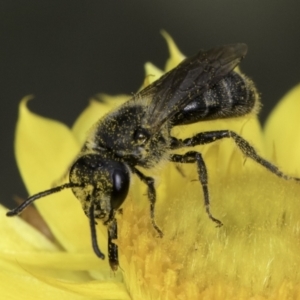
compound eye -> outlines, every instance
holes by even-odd
[[[140,128],[136,130],[134,134],[134,140],[140,145],[142,145],[146,143],[150,136],[149,132],[146,129]]]
[[[129,173],[124,165],[124,168],[116,168],[113,170],[112,177],[113,184],[112,191],[111,200],[111,204],[114,209],[118,209],[124,201],[128,193],[130,181]]]

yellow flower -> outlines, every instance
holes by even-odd
[[[55,240],[51,241],[20,218],[5,218],[6,209],[1,206],[0,229],[1,236],[0,257],[1,298],[10,299],[88,299],[300,299],[299,249],[300,245],[300,208],[298,204],[299,184],[278,178],[249,159],[245,159],[232,141],[227,140],[196,148],[203,153],[208,168],[211,199],[211,209],[214,215],[224,223],[224,227],[216,228],[205,213],[200,185],[194,165],[179,166],[169,163],[154,171],[156,175],[158,199],[156,209],[156,220],[164,233],[163,239],[157,238],[150,221],[148,200],[145,195],[146,187],[132,176],[131,191],[123,206],[123,214],[118,216],[120,268],[115,274],[110,270],[107,260],[99,260],[92,251],[88,222],[79,203],[69,189],[36,201],[38,210],[50,228]],[[30,112],[27,107],[28,97],[21,102],[16,135],[16,156],[21,174],[30,195],[48,189],[58,183],[78,153],[90,126],[110,110],[127,100],[127,96],[109,97],[101,94],[101,102],[93,100],[71,129],[58,122],[44,118]],[[252,143],[261,155],[270,159],[294,176],[300,176],[298,151],[300,140],[297,135],[300,87],[296,87],[283,101],[270,119],[264,134],[255,115],[230,120],[212,121],[174,128],[174,135],[182,137],[190,136],[197,132],[218,129],[232,129]],[[170,37],[164,33],[170,49],[171,57],[167,63],[165,71],[177,65],[183,58]],[[147,63],[145,86],[160,77],[164,72]],[[104,253],[107,244],[106,229],[99,223],[98,228],[98,242]],[[283,123],[289,128],[282,132]]]

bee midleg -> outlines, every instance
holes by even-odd
[[[135,168],[133,170],[137,175],[141,181],[145,183],[148,187],[148,198],[150,202],[150,216],[152,224],[154,228],[157,232],[159,235],[159,237],[163,237],[163,233],[156,223],[155,220],[155,211],[156,195],[156,191],[154,185],[154,180],[152,177],[148,177]]]
[[[174,154],[170,155],[170,159],[172,162],[183,163],[197,163],[197,170],[200,182],[202,187],[204,198],[204,202],[206,211],[210,219],[216,223],[218,227],[223,225],[222,222],[217,219],[213,217],[210,211],[210,204],[208,186],[208,176],[206,166],[201,154],[198,152],[194,151],[190,151],[182,155],[176,154]]]
[[[192,137],[184,140],[179,140],[175,138],[172,138],[173,148],[176,149],[183,147],[192,147],[198,145],[202,145],[210,143],[225,138],[232,138],[238,147],[245,156],[250,158],[267,169],[268,170],[276,175],[281,178],[287,180],[291,180],[300,181],[300,178],[290,176],[285,174],[276,166],[260,156],[256,151],[254,147],[250,145],[248,141],[247,141],[242,137],[234,132],[229,130],[222,130],[218,131],[211,131],[199,133]]]
[[[109,263],[112,270],[115,271],[117,270],[119,265],[118,252],[118,246],[112,241],[118,238],[117,220],[114,217],[113,220],[109,223],[107,228],[108,236],[108,253]]]

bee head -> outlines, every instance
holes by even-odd
[[[70,183],[80,186],[72,188],[73,193],[81,203],[84,211],[89,218],[89,210],[92,204],[94,208],[94,217],[97,218],[104,219],[106,222],[113,212],[120,208],[128,193],[130,178],[129,172],[126,166],[120,162],[109,160],[98,154],[87,154],[80,157],[71,167],[69,177]]]

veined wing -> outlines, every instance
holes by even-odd
[[[147,87],[135,96],[136,99],[144,99],[147,103],[147,108],[146,113],[143,119],[142,127],[153,133],[157,132],[166,121],[170,120],[173,116],[187,105],[197,96],[202,94],[209,89],[236,67],[247,53],[247,45],[239,43],[237,44],[231,44],[214,48],[207,51],[201,51],[196,55],[186,59],[175,68]]]

